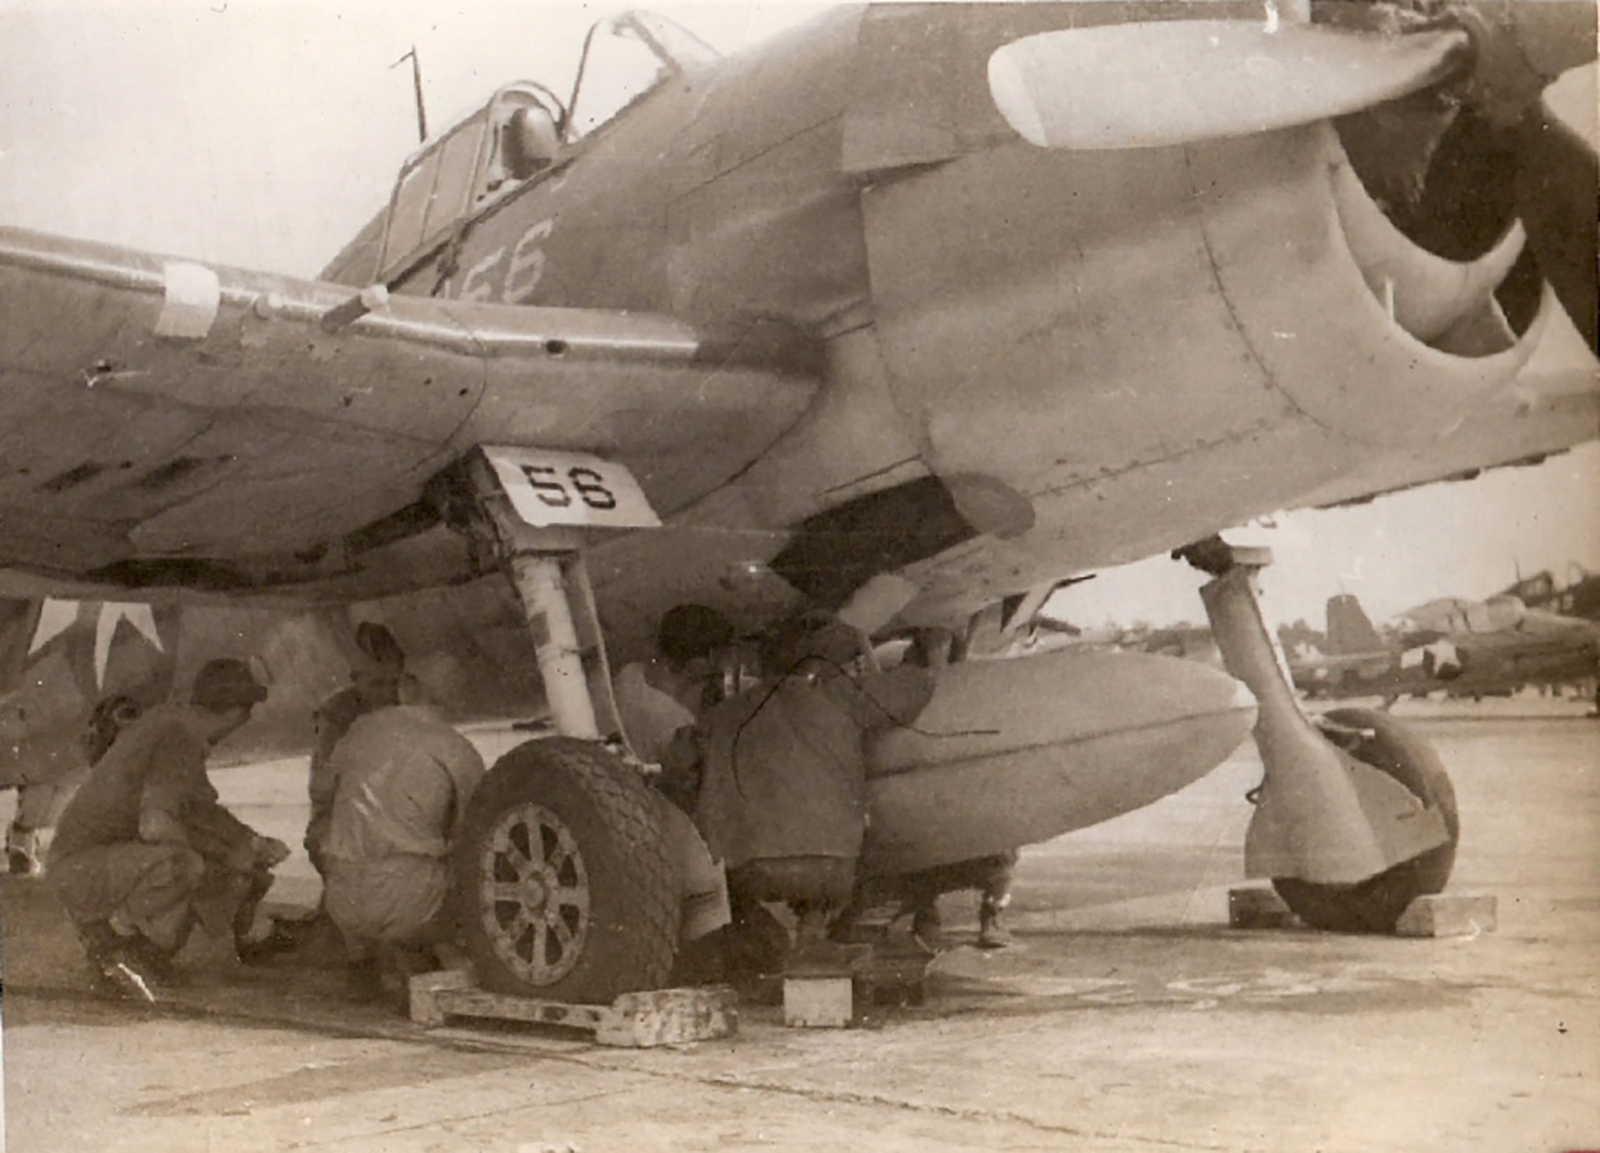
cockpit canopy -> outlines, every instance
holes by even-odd
[[[423,247],[439,241],[459,221],[477,214],[512,189],[552,167],[558,159],[673,76],[696,70],[718,58],[716,51],[674,23],[648,12],[631,12],[595,23],[586,37],[570,98],[564,103],[546,85],[524,81],[501,87],[487,104],[423,147],[402,168],[390,203],[378,267],[387,271]]]

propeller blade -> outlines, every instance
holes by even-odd
[[[1470,37],[1461,30],[1430,30],[1395,36],[1300,24],[1269,25],[1242,21],[1149,22],[1056,31],[1025,37],[1003,46],[991,56],[988,69],[991,94],[1004,119],[1025,139],[1038,147],[1096,150],[1161,146],[1281,129],[1358,111],[1434,84],[1461,69],[1470,53]]]
[[[1475,64],[1465,98],[1490,125],[1509,130],[1515,154],[1514,197],[1540,271],[1591,348],[1600,354],[1597,279],[1597,209],[1600,205],[1600,166],[1596,146],[1595,69],[1589,66],[1596,58],[1597,11],[1592,0],[1479,0],[1450,6],[1451,16],[1474,38]]]
[[[1539,266],[1575,326],[1595,352],[1600,356],[1600,272],[1596,268],[1600,249],[1600,157],[1597,153],[1592,105],[1588,107],[1588,128],[1565,116],[1550,98],[1554,89],[1519,126],[1516,192],[1519,211]]]
[[[1472,83],[1466,97],[1494,124],[1510,128],[1537,102],[1542,91],[1561,74],[1596,59],[1596,5],[1590,0],[1475,0],[1449,6],[1449,16],[1473,37],[1475,52]]]

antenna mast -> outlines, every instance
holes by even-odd
[[[414,44],[409,51],[392,64],[391,68],[396,67],[410,59],[412,66],[414,92],[419,138],[419,142],[425,142],[428,134],[424,99],[420,69],[420,59]]]

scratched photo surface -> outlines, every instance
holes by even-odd
[[[280,0],[0,0],[0,491],[1,1149],[214,1150],[1006,1149],[1320,1151],[1600,1149],[1600,383],[1596,355],[1595,11],[1591,5],[1270,0],[873,6]],[[208,754],[208,779],[228,811],[285,852],[239,950],[225,913],[201,920],[146,999],[107,977],[67,910],[50,850],[58,818],[119,731],[165,701],[182,708],[203,665],[237,658],[267,697]],[[361,1000],[306,842],[331,717],[373,676],[464,733],[490,769],[445,857],[460,945]],[[727,805],[795,842],[841,830],[816,790],[762,786],[732,739],[730,792],[679,812],[651,784],[673,731],[716,695],[828,683],[760,660],[793,623],[833,613],[876,645],[852,670],[851,852],[861,917],[829,943],[783,900],[757,907],[790,950],[753,971],[720,967],[762,933],[726,930]],[[662,691],[662,617],[684,603],[712,607],[729,626],[687,705]],[[913,721],[871,694],[922,661],[935,688]],[[816,755],[802,725],[764,767]]]

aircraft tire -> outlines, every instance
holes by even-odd
[[[1372,731],[1349,750],[1352,756],[1390,775],[1427,805],[1440,810],[1450,839],[1443,844],[1355,885],[1322,884],[1295,878],[1273,878],[1272,885],[1292,911],[1309,926],[1326,931],[1348,933],[1392,933],[1401,914],[1415,897],[1442,892],[1452,871],[1460,833],[1458,806],[1451,780],[1431,745],[1405,726],[1382,713],[1366,709],[1341,709],[1328,712],[1325,718],[1343,728]]]
[[[471,800],[455,853],[459,920],[481,986],[492,991],[574,1003],[608,1003],[621,993],[663,987],[672,967],[678,935],[679,885],[656,812],[660,802],[636,771],[594,743],[553,736],[519,745],[497,761]]]

